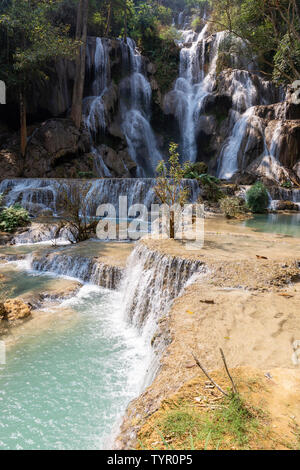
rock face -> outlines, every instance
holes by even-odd
[[[41,177],[46,176],[51,177],[55,168],[63,161],[73,160],[83,155],[88,152],[90,147],[87,132],[77,130],[72,121],[67,119],[52,119],[47,121],[35,130],[29,141],[27,148],[24,169],[24,176]]]
[[[126,150],[119,150],[118,152],[109,147],[105,145],[101,145],[99,149],[105,164],[110,171],[113,177],[132,177],[137,166],[135,162],[131,158]]]
[[[20,300],[16,299],[10,299],[5,302],[0,304],[0,319],[7,321],[12,324],[17,322],[20,320],[24,320],[28,318],[31,314],[31,307],[27,304]]]
[[[180,79],[177,86],[163,96],[160,69],[147,58],[137,55],[133,42],[104,38],[100,40],[103,47],[99,49],[99,38],[89,36],[87,49],[84,112],[85,129],[78,131],[67,117],[70,109],[75,71],[74,62],[61,59],[53,64],[46,87],[36,87],[28,104],[29,123],[44,119],[49,119],[29,129],[28,147],[25,160],[21,158],[19,150],[19,135],[0,125],[0,161],[2,178],[27,177],[75,178],[80,177],[133,177],[141,174],[134,160],[146,170],[146,175],[153,174],[148,171],[161,156],[167,156],[169,142],[181,140],[184,117],[190,104],[187,91]],[[281,89],[254,73],[255,68],[244,54],[243,44],[237,40],[234,50],[225,52],[220,48],[218,57],[216,46],[221,33],[206,36],[204,47],[194,48],[196,34],[184,44],[185,52],[195,49],[197,53],[193,57],[188,72],[192,73],[191,86],[203,85],[204,95],[193,95],[196,106],[192,114],[190,125],[186,127],[186,136],[191,130],[195,135],[195,160],[207,163],[209,172],[223,178],[246,181],[264,178],[276,183],[288,180],[300,183],[300,106],[293,101],[293,88]],[[222,169],[223,159],[228,164],[232,154],[235,162],[229,176]],[[124,110],[132,109],[132,102],[136,105],[124,125]],[[198,78],[202,66],[208,80]],[[253,112],[243,120],[239,121],[249,109]],[[141,112],[138,121],[135,117],[140,106]],[[152,127],[156,131],[151,133],[146,130]],[[232,138],[237,129],[234,144]],[[235,128],[240,121],[240,129]]]
[[[291,201],[285,201],[281,200],[276,202],[276,210],[282,210],[295,211],[299,211],[299,205]]]

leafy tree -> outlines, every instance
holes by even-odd
[[[6,46],[4,54],[1,58],[1,78],[6,82],[9,89],[15,90],[19,97],[20,111],[21,145],[21,155],[25,156],[27,140],[26,109],[26,98],[37,84],[45,83],[47,79],[47,68],[52,61],[60,57],[70,58],[74,56],[76,44],[69,36],[69,27],[62,24],[53,24],[51,17],[52,9],[59,4],[62,0],[10,0],[2,9],[0,19],[0,33]]]
[[[169,162],[168,167],[164,159],[159,163],[156,170],[158,175],[155,188],[154,189],[155,193],[161,203],[167,205],[169,209],[170,223],[170,238],[175,239],[175,209],[176,205],[183,206],[187,201],[189,193],[189,189],[183,186],[184,171],[179,162],[178,144],[170,143],[169,150]]]
[[[243,40],[251,52],[253,57],[258,58],[262,66],[261,72],[271,75],[273,74],[273,78],[279,81],[289,83],[300,78],[300,70],[299,66],[300,58],[300,4],[299,0],[211,0],[212,15],[210,20],[217,30],[228,30],[237,37]]]
[[[9,207],[3,209],[0,213],[0,229],[6,232],[13,232],[19,227],[27,225],[29,222],[29,215],[28,211],[21,207],[20,205],[16,204],[16,205]]]
[[[263,213],[267,208],[269,204],[269,196],[266,187],[261,182],[257,182],[247,191],[246,195],[246,199],[247,205],[250,210],[255,213]]]

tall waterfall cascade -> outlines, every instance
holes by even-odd
[[[165,96],[164,105],[165,112],[176,117],[180,132],[180,147],[183,161],[196,162],[202,142],[198,136],[201,129],[201,117],[205,116],[205,107],[208,97],[214,94],[219,84],[219,74],[217,67],[219,56],[227,42],[233,42],[240,51],[240,54],[230,53],[231,68],[224,89],[225,94],[231,99],[232,103],[227,120],[227,129],[217,157],[216,175],[223,179],[230,179],[237,171],[244,170],[248,163],[244,156],[251,146],[253,140],[252,131],[254,126],[264,139],[264,126],[260,118],[255,115],[255,107],[259,105],[269,105],[276,101],[276,92],[273,84],[256,74],[257,67],[254,58],[247,57],[246,50],[246,44],[241,39],[233,37],[226,31],[211,34],[209,24],[206,20],[206,13],[204,13],[202,30],[198,34],[189,27],[191,22],[182,11],[177,20],[173,22],[173,26],[177,26],[181,39],[177,42],[180,47],[180,59],[179,76],[175,83],[173,90]],[[269,166],[278,161],[276,148],[280,135],[280,131],[278,127],[271,145],[264,143],[263,156],[268,156]]]
[[[122,50],[123,62],[128,68],[128,76],[122,80],[120,85],[121,103],[122,128],[125,135],[129,151],[131,157],[138,165],[137,176],[142,177],[150,174],[154,175],[157,164],[162,158],[156,144],[156,139],[150,124],[151,112],[151,102],[152,92],[150,84],[143,72],[143,62],[141,54],[137,51],[135,43],[132,39],[128,38],[127,43],[122,45]],[[125,57],[129,54],[129,60]]]
[[[130,37],[126,41],[118,40],[121,51],[121,58],[122,78],[119,85],[120,103],[119,115],[120,127],[126,140],[130,157],[137,165],[137,176],[142,177],[154,175],[156,166],[162,157],[157,147],[156,138],[150,124],[152,91],[144,69],[143,58],[137,49],[135,43]],[[84,99],[84,122],[90,133],[96,169],[99,176],[108,177],[112,175],[104,162],[97,141],[105,132],[107,125],[107,119],[105,105],[106,96],[113,87],[110,72],[109,41],[102,38],[96,38],[96,45],[94,49],[90,43],[87,47],[87,68],[88,76],[92,76],[92,95]],[[93,61],[90,55],[94,54]]]

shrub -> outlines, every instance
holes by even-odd
[[[3,209],[0,213],[0,229],[7,232],[13,232],[19,227],[27,225],[29,221],[29,215],[28,211],[20,206],[21,205],[16,204],[16,205]]]
[[[208,169],[207,165],[203,162],[199,162],[193,163],[189,162],[185,162],[184,167],[184,177],[192,179],[200,177],[202,174],[206,174],[207,173]]]
[[[280,185],[284,188],[291,189],[293,185],[291,181],[289,180],[290,181],[286,181]]]
[[[220,204],[220,208],[227,218],[237,218],[246,212],[246,208],[245,204],[243,200],[237,197],[233,197],[227,196],[221,200]]]
[[[250,210],[255,213],[263,213],[267,208],[269,204],[269,196],[266,187],[261,182],[257,182],[247,191],[246,196],[247,205]]]
[[[203,196],[209,201],[212,202],[216,202],[220,200],[220,199],[224,197],[224,195],[223,191],[219,188],[220,180],[217,178],[211,175],[206,174],[202,174],[199,178],[200,183],[203,188],[204,192]]]

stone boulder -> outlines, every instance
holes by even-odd
[[[90,146],[88,133],[84,130],[77,130],[72,121],[68,119],[52,119],[45,122],[38,127],[32,135],[28,143],[25,160],[24,177],[48,177],[53,169],[59,164],[62,159],[67,160],[71,160],[89,151]]]
[[[20,153],[20,140],[18,134],[12,133],[4,126],[0,124],[0,167],[1,171],[0,174],[0,178],[10,178],[17,177],[21,176],[23,165],[23,160]]]
[[[25,303],[21,300],[15,299],[10,299],[5,302],[1,304],[0,314],[3,320],[4,319],[11,323],[14,323],[20,320],[24,320],[31,316],[31,306]]]
[[[299,206],[295,203],[291,201],[289,201],[280,200],[276,202],[276,210],[282,210],[295,211],[299,211]]]
[[[130,157],[126,150],[121,150],[117,151],[105,145],[101,145],[99,148],[99,153],[100,153],[105,164],[110,171],[113,177],[132,177],[137,165]]]

